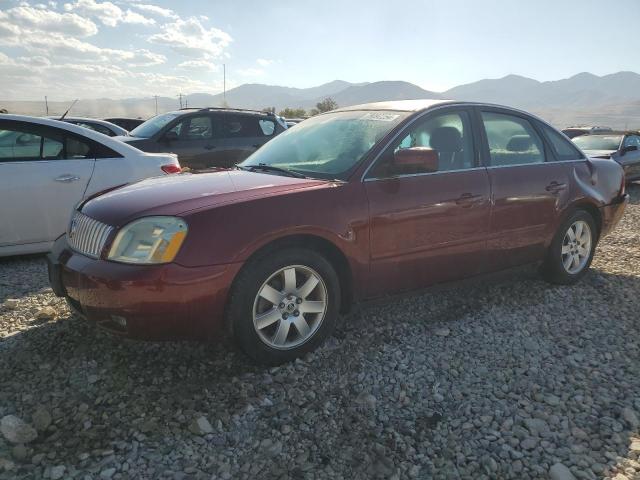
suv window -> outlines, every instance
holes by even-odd
[[[229,138],[256,137],[264,136],[263,131],[258,123],[258,118],[247,115],[243,115],[225,114],[225,121],[224,136]]]
[[[584,158],[571,141],[565,138],[554,129],[545,124],[538,122],[539,125],[551,146],[557,160],[574,160]]]
[[[193,140],[208,139],[213,137],[213,129],[210,115],[206,115],[204,116],[196,116],[185,120],[184,134],[184,138],[188,140]]]
[[[632,135],[625,137],[623,147],[633,146],[637,146],[640,150],[640,136]]]
[[[259,121],[259,125],[263,135],[266,136],[272,136],[275,131],[275,121],[266,119],[260,119]]]
[[[530,164],[545,162],[543,142],[534,129],[530,122],[523,118],[507,114],[492,112],[483,112],[481,113],[489,147],[490,161],[491,166],[504,166]]]
[[[392,176],[426,173],[434,173],[412,165],[397,165],[395,161],[395,154],[398,150],[416,147],[425,147],[431,149],[436,153],[438,161],[438,171],[447,171],[467,169],[474,167],[474,153],[469,115],[465,110],[430,115],[425,119],[418,121],[410,127],[409,131],[382,155],[372,172],[373,178],[384,178]]]

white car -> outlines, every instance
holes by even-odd
[[[0,256],[47,252],[57,238],[65,232],[73,210],[78,203],[98,192],[146,178],[181,172],[176,155],[145,153],[131,146],[89,129],[56,120],[25,116],[2,114],[0,118]]]

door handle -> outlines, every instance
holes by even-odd
[[[214,145],[206,145],[204,148],[207,150],[211,150],[216,148],[216,146]]]
[[[66,174],[55,178],[54,180],[58,182],[67,183],[69,183],[75,181],[80,180],[80,177],[70,174]]]
[[[464,208],[468,208],[473,206],[474,204],[481,203],[485,198],[481,195],[474,195],[470,193],[463,193],[455,202],[456,204]]]
[[[567,187],[566,183],[561,183],[554,181],[550,183],[550,184],[546,186],[545,190],[552,193],[558,193],[561,191],[566,189]]]

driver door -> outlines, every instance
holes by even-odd
[[[371,279],[368,293],[373,296],[425,287],[435,283],[461,278],[479,273],[485,268],[486,248],[490,218],[490,185],[486,169],[479,164],[471,114],[464,108],[449,108],[434,112],[413,122],[379,158],[367,175],[364,183],[370,209],[370,257]],[[400,149],[419,147],[431,149],[437,153],[437,169],[433,171],[421,171],[414,166],[409,170],[398,164],[394,153]]]

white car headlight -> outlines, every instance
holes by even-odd
[[[166,216],[155,216],[142,218],[134,221],[120,229],[109,251],[108,258],[110,260],[126,263],[141,264],[154,264],[167,263],[173,261],[185,238],[188,230],[185,222],[181,218]]]

